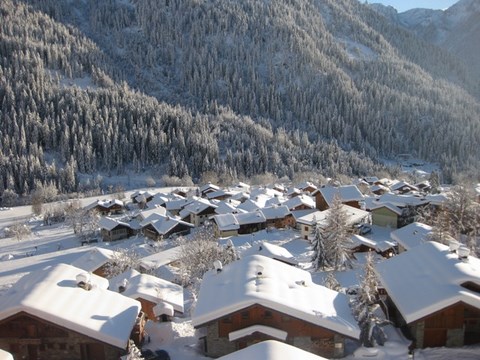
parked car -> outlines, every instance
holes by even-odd
[[[162,349],[153,351],[149,349],[144,349],[146,350],[142,350],[142,357],[146,360],[171,360],[169,355],[167,351],[163,350]]]

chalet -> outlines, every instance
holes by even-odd
[[[140,211],[135,217],[137,220],[141,222],[147,220],[150,216],[154,215],[155,216],[159,215],[162,216],[167,216],[167,211],[165,207],[159,206],[157,204],[157,206]]]
[[[418,188],[403,181],[399,181],[395,183],[394,183],[390,186],[390,190],[393,192],[397,194],[406,194],[414,192],[418,192]]]
[[[389,203],[383,203],[379,204],[373,204],[371,208],[370,207],[371,212],[372,224],[383,227],[388,227],[394,229],[398,228],[403,214],[403,210],[397,206]]]
[[[348,296],[313,283],[309,272],[260,255],[252,255],[229,264],[221,269],[209,271],[204,275],[192,321],[195,328],[204,330],[205,336],[200,339],[206,355],[212,357],[222,356],[264,340],[278,340],[316,354],[327,357],[343,357],[346,338],[359,339],[360,330],[348,304]]]
[[[268,198],[267,198],[263,196],[258,196],[254,199],[256,200],[248,199],[246,200],[237,206],[237,209],[243,212],[253,212],[260,209],[264,207],[265,203]]]
[[[300,349],[294,346],[290,345],[274,340],[267,340],[252,345],[246,348],[242,349],[221,357],[217,360],[243,360],[247,359],[252,360],[276,360],[280,359],[287,360],[327,360],[324,358]]]
[[[210,183],[208,183],[204,185],[199,188],[199,196],[204,197],[206,197],[208,193],[218,191],[220,190],[220,187],[209,182]]]
[[[330,213],[330,209],[323,211],[317,211],[309,214],[297,219],[297,226],[300,226],[301,235],[303,239],[308,240],[313,233],[316,226],[324,227]],[[369,221],[369,213],[363,210],[346,205],[342,205],[342,208],[345,212],[347,216],[347,225],[352,228],[352,233],[355,229],[355,225],[365,223]]]
[[[319,210],[313,209],[305,209],[307,210],[303,210],[291,211],[294,223],[293,227],[298,230],[301,230],[301,224],[298,223],[298,220],[304,216],[315,212]]]
[[[135,340],[138,346],[143,339],[143,329],[145,321],[141,312],[141,306],[139,302],[107,289],[108,280],[83,272],[83,270],[70,265],[58,264],[27,274],[0,297],[0,348],[6,349],[17,359],[59,359],[86,360],[96,359],[103,360],[115,360],[127,352],[130,339]]]
[[[360,191],[355,185],[347,185],[345,186],[334,187],[332,186],[325,186],[320,188],[311,195],[315,195],[316,208],[322,211],[326,210],[332,206],[335,196],[337,196],[343,204],[356,208],[360,209],[361,205],[364,200],[364,196]]]
[[[315,202],[311,196],[302,194],[303,195],[296,196],[291,198],[283,203],[282,205],[286,206],[290,211],[302,210],[315,208]]]
[[[175,216],[179,215],[181,210],[187,206],[189,204],[195,200],[193,199],[186,199],[176,198],[178,199],[168,200],[164,205],[166,209],[171,215]]]
[[[132,201],[132,203],[137,204],[145,204],[153,199],[155,195],[156,194],[148,191],[143,191],[139,190],[141,191],[136,191],[131,194],[130,197]]]
[[[183,287],[181,286],[148,274],[142,274],[137,271],[131,269],[109,280],[110,288],[113,291],[117,291],[123,295],[141,302],[142,310],[148,319],[154,321],[161,320],[165,321],[170,320],[176,314],[183,314],[184,310],[184,306]]]
[[[297,188],[302,192],[311,194],[317,190],[317,187],[312,183],[307,181],[297,185]]]
[[[211,216],[215,214],[216,205],[206,199],[198,198],[192,202],[187,205],[180,211],[179,215],[181,219],[192,224],[196,227],[203,225],[206,220]]]
[[[225,200],[231,198],[234,193],[233,191],[223,190],[225,189],[219,189],[221,190],[214,191],[207,194],[206,193],[206,198],[209,200]]]
[[[453,252],[448,246],[435,242],[427,242],[390,259],[376,264],[375,270],[387,293],[387,303],[389,316],[404,332],[417,348],[436,347],[453,347],[476,344],[480,344],[480,259],[468,255],[468,249],[462,247]]]
[[[382,185],[371,185],[370,188],[370,190],[373,194],[378,195],[382,195],[390,191],[390,189],[389,188]]]
[[[172,248],[154,253],[154,254],[144,257],[140,261],[140,267],[144,272],[155,270],[163,266],[172,264],[173,265],[177,263],[177,262],[182,256],[181,245],[176,247]]]
[[[266,224],[267,228],[270,227],[279,228],[294,227],[295,222],[293,217],[290,211],[287,206],[283,205],[284,206],[273,206],[260,209],[260,211],[266,219]]]
[[[181,235],[190,233],[190,231],[194,226],[194,225],[184,221],[168,216],[156,216],[155,220],[150,217],[146,220],[140,223],[142,230],[143,234],[151,239],[156,241],[168,238],[169,237],[174,234]]]
[[[374,241],[357,234],[353,234],[351,237],[351,241],[352,240],[350,244],[349,249],[352,253],[362,253],[366,252],[375,251],[377,250],[377,243]]]
[[[106,270],[112,260],[115,256],[115,252],[111,250],[99,247],[94,247],[94,248],[85,253],[73,262],[71,265],[86,271],[102,277],[106,277]]]
[[[417,222],[413,223],[391,232],[391,239],[397,242],[398,246],[398,252],[401,253],[407,250],[409,250],[426,242],[430,240],[430,235],[432,232],[432,227],[428,225]]]
[[[95,202],[86,206],[83,210],[90,211],[98,211],[99,214],[104,215],[108,215],[121,214],[124,210],[124,204],[121,200],[115,199],[111,199],[109,200],[98,200]]]
[[[253,212],[234,214],[235,217],[239,225],[238,234],[250,234],[262,230],[266,228],[266,219],[261,211],[257,211]]]
[[[225,237],[238,235],[238,231],[240,226],[236,218],[235,214],[220,214],[212,217],[212,220],[214,224],[216,236],[221,237]]]
[[[220,201],[215,209],[215,214],[219,215],[222,214],[230,214],[235,213],[240,211],[236,207],[241,203],[238,201],[230,199],[229,199],[225,201]]]
[[[283,247],[276,245],[270,243],[266,241],[261,241],[254,244],[249,248],[243,251],[242,256],[243,257],[254,255],[256,254],[268,257],[275,260],[280,261],[289,265],[293,265],[294,266],[298,265],[298,261],[294,257],[288,250]]]
[[[101,234],[103,241],[107,242],[125,239],[136,234],[137,231],[133,228],[132,228],[130,224],[126,222],[108,217],[102,217],[99,222],[99,226],[101,230]]]

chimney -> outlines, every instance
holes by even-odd
[[[457,251],[458,256],[459,260],[467,262],[468,261],[468,257],[470,253],[470,249],[464,246],[460,246]]]
[[[92,286],[91,279],[90,280],[91,277],[90,273],[85,272],[78,274],[76,277],[77,286],[86,290],[91,290]]]
[[[213,264],[216,271],[218,273],[222,272],[223,266],[221,262],[222,261],[216,260],[215,260]]]
[[[460,245],[460,243],[455,240],[450,240],[449,243],[449,248],[450,252],[454,253],[459,249]]]
[[[126,289],[128,284],[128,280],[126,279],[124,279],[120,285],[118,287],[118,291],[119,293],[123,293]]]

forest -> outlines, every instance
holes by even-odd
[[[23,196],[42,186],[55,186],[62,194],[82,190],[79,175],[101,173],[114,175],[147,170],[196,181],[209,171],[236,180],[266,173],[291,179],[300,172],[317,172],[327,177],[368,175],[387,170],[380,160],[405,153],[440,164],[445,181],[452,181],[461,173],[477,178],[480,159],[479,82],[455,56],[422,41],[404,29],[397,28],[368,7],[354,0],[240,0],[101,0],[97,1],[5,0],[0,3],[0,119],[0,194],[7,192]]]

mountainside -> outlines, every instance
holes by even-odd
[[[476,77],[476,82],[480,81],[480,35],[480,2],[477,0],[461,0],[444,11],[440,10],[422,9],[413,9],[402,13],[398,13],[392,8],[376,4],[372,6],[378,11],[384,14],[387,18],[412,31],[421,38],[432,44],[442,47],[458,57],[466,63],[471,73]]]
[[[0,38],[0,96],[2,124],[0,155],[0,188],[26,194],[40,183],[54,182],[63,192],[76,189],[76,172],[91,173],[100,170],[121,173],[127,169],[155,168],[171,175],[199,177],[207,171],[234,176],[249,176],[265,172],[291,177],[299,171],[319,170],[329,177],[339,173],[362,174],[375,169],[371,159],[411,153],[427,160],[440,162],[447,176],[461,170],[478,169],[480,157],[476,148],[480,140],[479,103],[470,93],[472,88],[466,69],[448,53],[417,38],[355,0],[273,0],[260,2],[252,0],[112,0],[86,1],[37,0],[29,2],[6,0],[0,3],[2,18]]]

